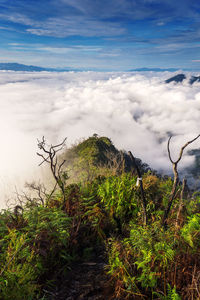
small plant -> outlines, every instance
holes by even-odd
[[[156,299],[161,300],[181,300],[181,298],[176,291],[176,287],[174,286],[172,289],[169,283],[167,286],[167,295],[163,295],[162,293],[154,292],[153,293],[154,295],[160,297],[155,299],[156,300]]]

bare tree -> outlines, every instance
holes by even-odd
[[[180,216],[182,211],[184,207],[184,199],[187,199],[189,193],[189,189],[187,185],[187,181],[184,177],[182,184],[182,186],[180,196],[180,201],[178,207],[176,219],[175,225],[176,229],[178,229],[180,221]]]
[[[181,160],[183,155],[184,150],[188,145],[192,143],[200,137],[200,133],[198,136],[184,144],[181,148],[178,159],[175,161],[172,159],[170,149],[170,143],[172,136],[169,137],[167,146],[168,154],[170,161],[172,164],[173,168],[174,178],[173,185],[169,201],[167,206],[164,212],[163,223],[164,228],[165,227],[166,230],[167,226],[167,221],[168,217],[173,201],[175,198],[176,194],[176,190],[179,183],[178,164]]]
[[[57,185],[58,185],[62,193],[64,202],[66,201],[65,190],[65,182],[68,178],[68,175],[66,171],[63,171],[63,165],[65,164],[66,160],[64,159],[61,161],[58,160],[57,153],[64,149],[66,140],[66,138],[60,143],[56,145],[48,145],[45,140],[44,135],[41,141],[38,140],[38,148],[43,152],[41,153],[37,152],[37,155],[41,157],[43,161],[38,165],[41,165],[46,162],[50,165],[51,172],[56,182],[54,189],[54,191]]]
[[[27,188],[30,192],[31,190],[31,196],[23,192],[25,198],[28,202],[42,205],[43,206],[47,205],[48,201],[52,196],[56,189],[57,184],[56,183],[51,191],[52,192],[47,191],[47,190],[44,184],[39,182],[31,181],[33,182],[26,182],[25,184],[25,188]],[[33,193],[34,197],[32,195]]]
[[[19,206],[22,207],[27,206],[25,205],[31,206],[35,206],[42,205],[43,207],[47,206],[48,202],[51,198],[54,193],[56,189],[57,183],[55,183],[54,187],[49,192],[46,188],[44,184],[39,181],[38,182],[34,181],[30,182],[25,182],[24,186],[26,190],[21,190],[23,191],[19,192],[16,186],[15,189],[15,199],[14,197],[15,202],[14,203],[12,198],[12,203],[9,204],[9,199],[7,199],[7,207],[11,209],[14,209]]]

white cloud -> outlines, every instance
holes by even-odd
[[[65,54],[71,52],[79,51],[81,53],[82,51],[87,52],[99,52],[103,49],[102,48],[94,46],[87,46],[77,45],[79,46],[65,47],[36,47],[35,50],[44,51],[57,54]]]
[[[25,31],[34,35],[43,36],[49,36],[58,37],[62,38],[70,36],[83,36],[87,37],[98,36],[118,36],[125,33],[126,29],[119,24],[108,21],[103,21],[96,18],[92,18],[76,15],[72,18],[71,16],[59,17],[50,17],[42,21],[33,19],[21,13],[5,14],[0,13],[0,19],[7,20],[11,22],[21,24],[26,26]]]
[[[38,160],[36,153],[36,140],[44,135],[53,143],[60,141],[67,135],[69,144],[82,137],[87,137],[95,133],[110,137],[117,147],[132,151],[134,155],[141,158],[155,168],[163,169],[167,172],[171,167],[167,155],[166,146],[169,131],[175,136],[172,140],[172,156],[177,157],[181,145],[199,133],[200,107],[200,85],[197,83],[191,87],[186,80],[183,85],[164,84],[163,81],[172,75],[166,72],[161,74],[148,73],[143,74],[101,73],[86,72],[78,73],[50,73],[46,72],[36,73],[0,72],[0,134],[1,138],[0,157],[1,172],[0,177],[0,190],[5,186],[5,182],[12,182],[13,186],[18,183],[20,178],[27,177],[37,169]],[[188,166],[194,158],[185,155],[181,166]],[[200,141],[196,141],[193,146],[200,147]]]
[[[99,20],[90,19],[86,19],[82,17],[78,16],[74,16],[74,18],[69,17],[61,18],[63,19],[57,18],[50,18],[43,22],[38,22],[34,25],[30,24],[31,28],[28,28],[26,31],[35,35],[43,36],[51,36],[63,38],[69,36],[83,36],[87,37],[98,36],[113,36],[111,35],[117,36],[121,34],[125,33],[125,29],[118,24],[110,22],[103,22]]]

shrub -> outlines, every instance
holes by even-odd
[[[68,249],[69,235],[71,220],[60,208],[48,208],[41,206],[37,206],[30,209],[25,209],[23,216],[23,222],[21,227],[17,229],[16,228],[8,229],[8,233],[4,236],[3,249],[3,254],[1,254],[0,259],[1,272],[0,279],[1,286],[0,287],[2,298],[0,298],[5,300],[10,299],[24,300],[22,299],[37,299],[37,295],[39,298],[39,288],[48,277],[54,272],[54,268],[65,265],[67,266],[71,260]]]

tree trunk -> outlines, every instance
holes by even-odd
[[[141,180],[139,180],[141,195],[142,204],[143,212],[143,224],[146,225],[147,223],[147,219],[146,204],[146,200],[144,192],[142,179],[140,169],[139,169],[135,159],[130,150],[128,153],[128,154],[131,159],[131,160],[133,163],[133,165],[137,172],[138,178]]]

